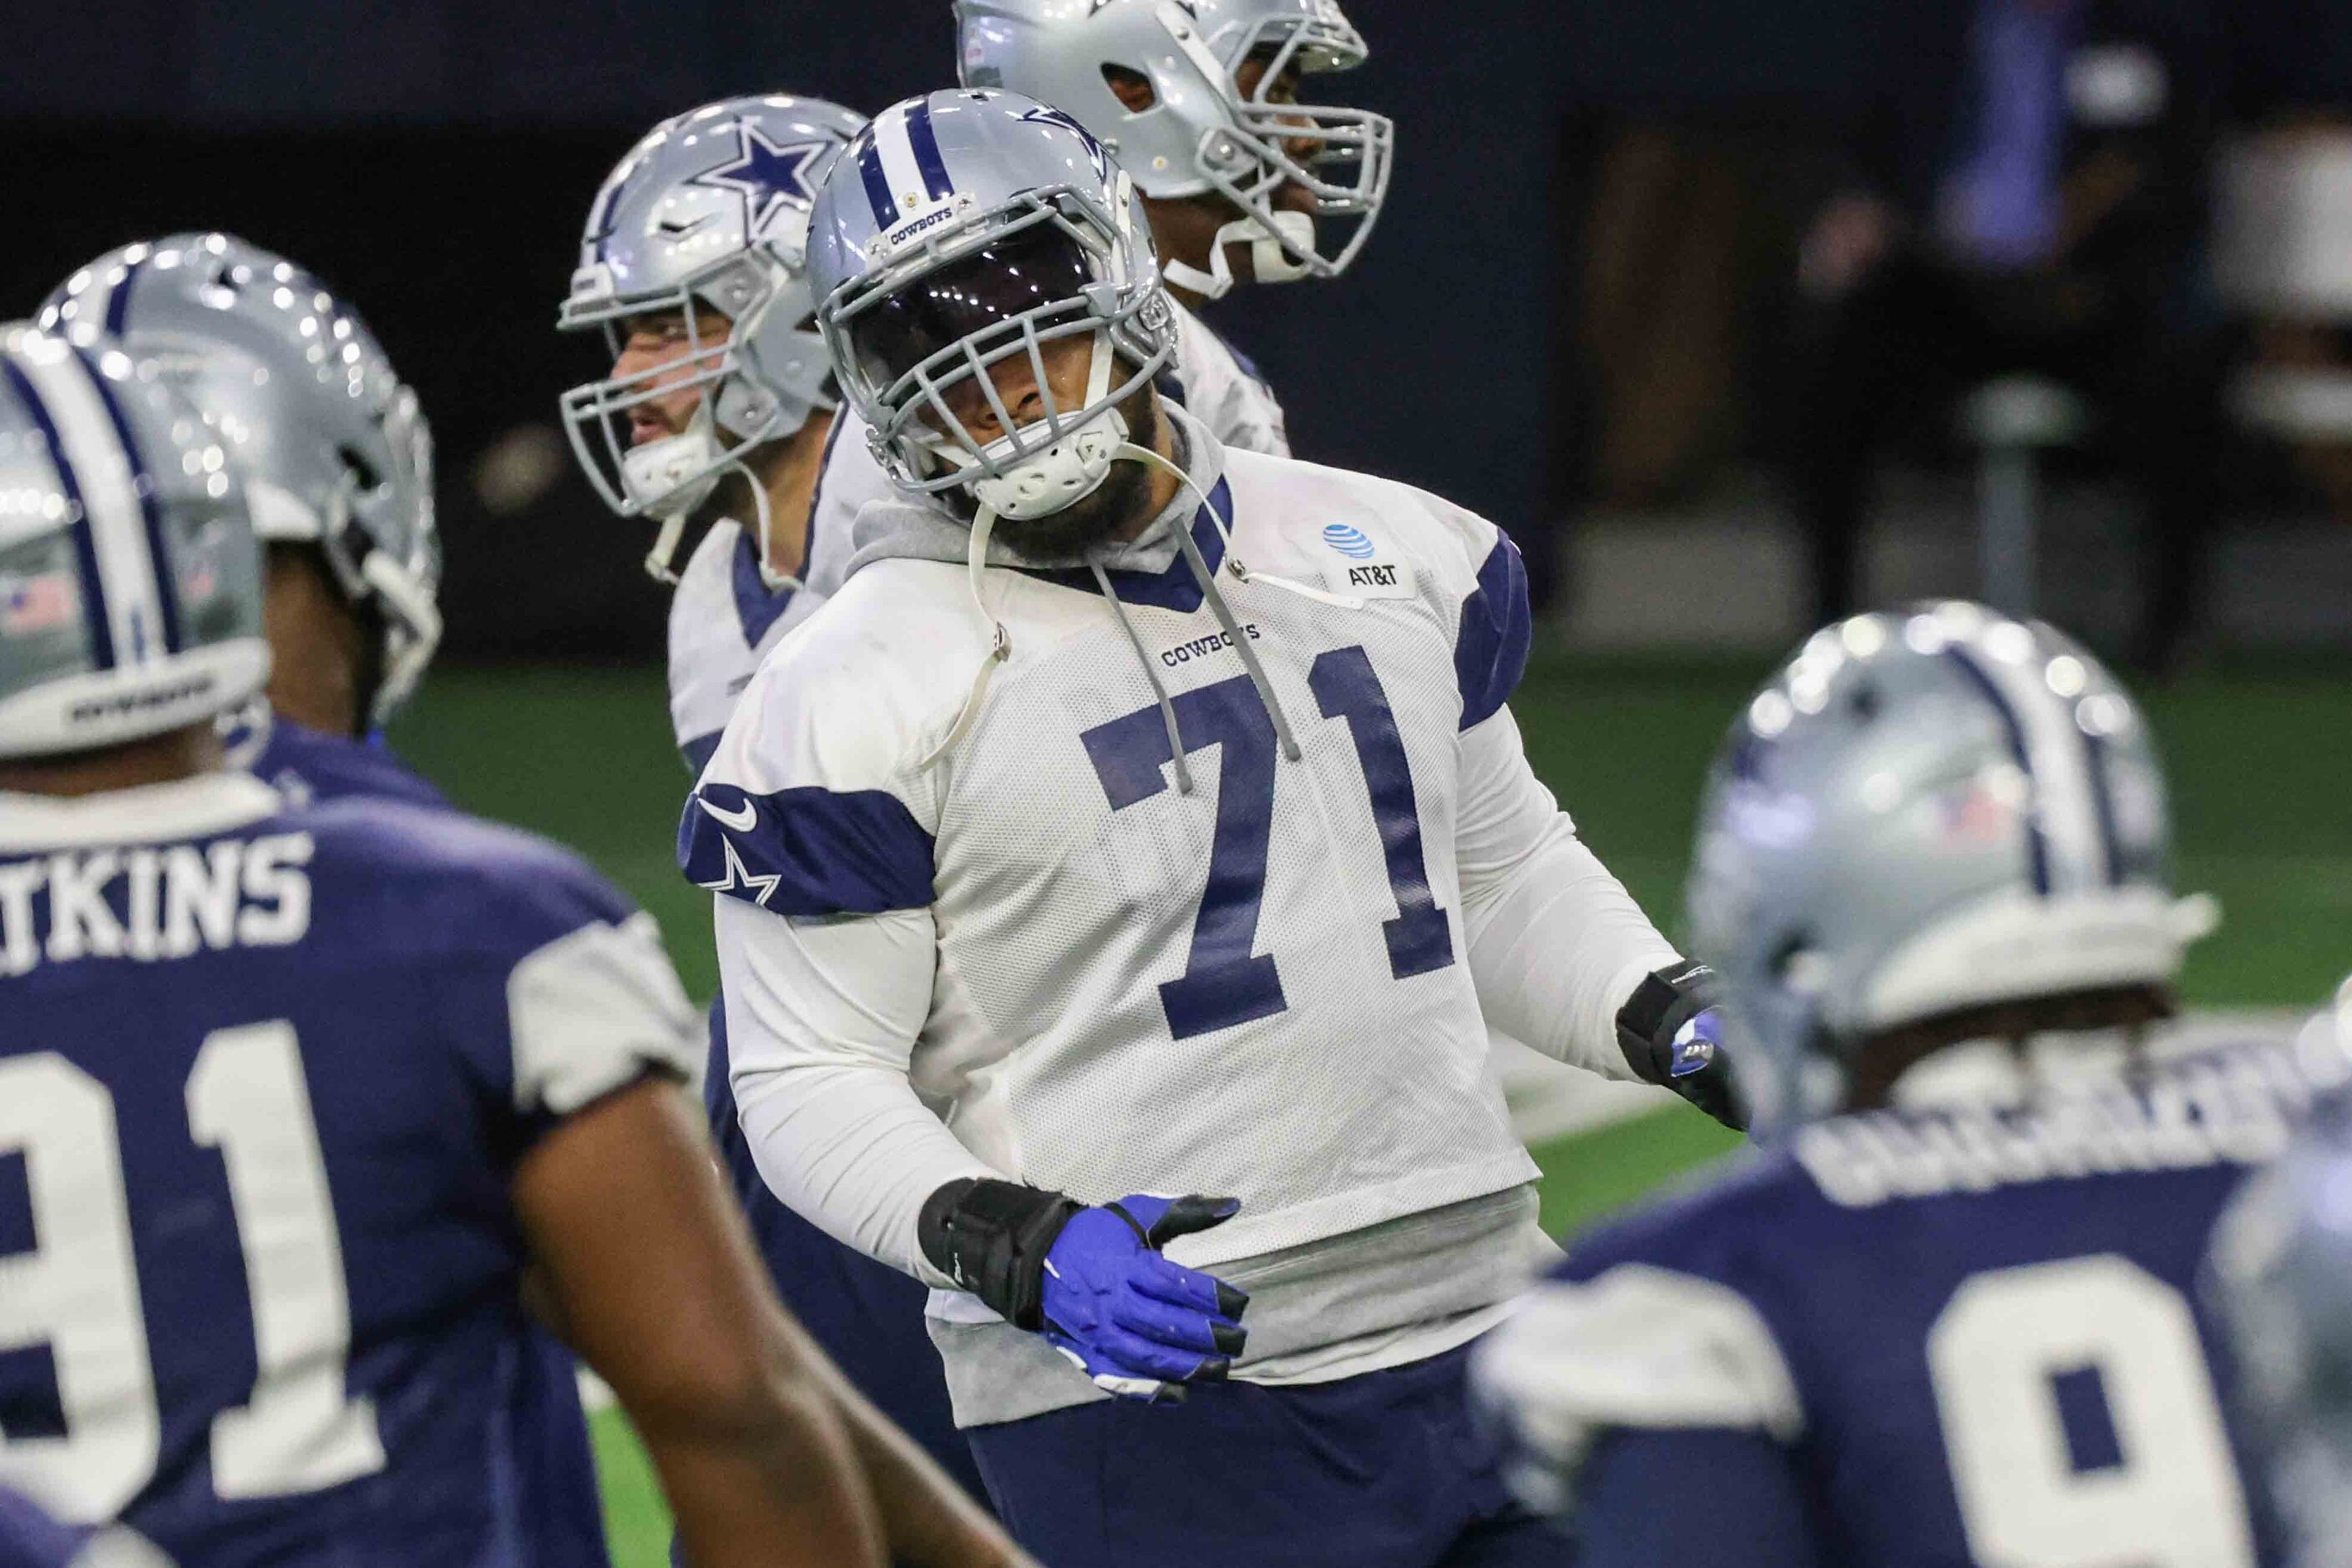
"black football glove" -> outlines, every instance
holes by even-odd
[[[1720,1016],[1716,1006],[1719,988],[1715,972],[1702,963],[1685,961],[1647,975],[1616,1017],[1619,1045],[1634,1073],[1643,1080],[1666,1087],[1726,1126],[1745,1131],[1748,1124],[1747,1107],[1738,1092],[1731,1054],[1724,1049]]]

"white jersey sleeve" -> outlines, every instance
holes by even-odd
[[[615,922],[593,921],[541,947],[519,962],[509,977],[508,998],[517,1110],[567,1117],[653,1068],[685,1082],[696,1068],[697,1016],[667,955],[654,920],[640,912]]]
[[[914,1093],[909,1079],[912,1052],[929,1010],[936,963],[934,926],[928,910],[832,920],[782,918],[737,900],[718,900],[716,922],[730,1030],[730,1080],[745,1140],[771,1191],[838,1239],[939,1287],[952,1284],[923,1259],[915,1222],[925,1199],[950,1181],[999,1174],[963,1148]]]
[[[1560,1061],[1616,1079],[1635,1077],[1616,1039],[1615,1016],[1645,975],[1679,958],[1618,880],[1580,839],[1571,820],[1531,770],[1507,700],[1523,676],[1532,636],[1531,609],[1520,552],[1500,528],[1433,499],[1477,566],[1460,601],[1454,661],[1463,705],[1457,750],[1459,800],[1454,843],[1470,963],[1482,1010],[1491,1027]]]
[[[917,765],[954,721],[938,691],[891,661],[862,668],[854,647],[838,639],[802,638],[777,654],[755,677],[688,806],[680,832],[680,858],[689,879],[719,894],[716,926],[729,1029],[731,1080],[747,1145],[777,1196],[842,1240],[937,1286],[949,1283],[921,1258],[915,1225],[923,1200],[949,1180],[992,1174],[920,1100],[910,1079],[914,1052],[932,1006],[937,952],[933,923],[933,845],[941,809],[935,777]],[[929,629],[941,668],[964,668],[979,656],[966,627],[951,620]]]
[[[1163,382],[1163,392],[1209,428],[1226,447],[1283,457],[1291,455],[1285,413],[1275,395],[1254,365],[1198,317],[1181,305],[1176,308],[1179,343],[1171,375]]]
[[[1471,1385],[1482,1407],[1497,1414],[1549,1476],[1572,1475],[1600,1433],[1612,1428],[1654,1430],[1709,1428],[1754,1432],[1786,1444],[1803,1434],[1807,1421],[1799,1388],[1776,1338],[1753,1303],[1729,1286],[1689,1273],[1626,1262],[1587,1282],[1548,1282],[1530,1294],[1512,1319],[1483,1341],[1472,1363]]]

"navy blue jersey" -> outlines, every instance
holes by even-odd
[[[1480,1362],[1481,1382],[1532,1446],[1569,1469],[1580,1565],[1673,1562],[1680,1568],[2114,1563],[2229,1568],[2264,1560],[2228,1418],[2227,1366],[2197,1287],[2213,1223],[2249,1165],[2273,1156],[2312,1091],[2284,1053],[2242,1052],[2169,1068],[2139,1090],[2074,1094],[2019,1111],[1883,1112],[1817,1123],[1725,1178],[1590,1235]]]
[[[69,1531],[18,1493],[0,1486],[0,1568],[70,1568],[80,1547],[80,1532]]]
[[[576,1384],[576,1363],[567,1346],[544,1332],[535,1335],[537,1353],[518,1371],[513,1464],[524,1511],[570,1531],[534,1539],[540,1562],[552,1568],[593,1568],[608,1560],[593,1448]],[[408,768],[378,733],[362,739],[310,729],[272,714],[263,708],[233,749],[245,768],[296,805],[357,797],[399,802],[426,809],[453,809],[436,786]]]
[[[509,1193],[518,1163],[560,1119],[651,1070],[683,1073],[691,1018],[649,922],[573,857],[537,840],[452,814],[362,799],[295,805],[248,775],[224,773],[68,804],[0,795],[0,1475],[75,1525],[121,1519],[187,1568],[289,1563],[523,1564],[543,1560],[530,1543],[577,1528],[542,1516],[548,1499],[518,1482],[514,1433],[529,1414],[530,1332],[518,1293],[526,1251]]]
[[[261,749],[244,763],[247,770],[296,803],[363,796],[432,808],[447,809],[448,803],[436,788],[401,762],[379,734],[362,739],[317,731],[272,716],[262,721],[256,736]]]

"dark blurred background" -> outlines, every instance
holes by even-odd
[[[2352,281],[2231,276],[2216,222],[2250,147],[2272,154],[2256,219],[2341,224],[2338,273],[2352,268],[2351,156],[2336,135],[2352,96],[2352,21],[2336,0],[1349,0],[1374,59],[1332,89],[1400,121],[1397,183],[1375,244],[1339,283],[1243,293],[1216,312],[1283,393],[1302,454],[1405,477],[1487,512],[1519,534],[1570,641],[1590,647],[1775,644],[1851,597],[1992,587],[2086,626],[2103,645],[2157,666],[2241,641],[2331,642],[2352,637],[2352,416],[2338,373]],[[583,213],[604,172],[653,120],[715,96],[782,88],[873,109],[952,75],[946,0],[84,0],[68,26],[12,30],[0,67],[12,242],[0,251],[0,299],[22,314],[81,259],[129,238],[219,226],[297,257],[357,300],[424,396],[442,443],[452,658],[654,658],[663,599],[637,573],[638,542],[578,482],[551,415],[558,391],[593,369],[595,349],[551,331]],[[1952,209],[1975,188],[1974,227]]]

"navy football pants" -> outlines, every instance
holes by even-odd
[[[1567,1560],[1569,1543],[1548,1525],[1518,1511],[1503,1489],[1489,1444],[1474,1429],[1464,1381],[1468,1347],[1422,1363],[1328,1384],[1268,1389],[1239,1382],[1194,1387],[1182,1405],[1101,1401],[968,1432],[1002,1519],[1046,1568],[1549,1568]]]

